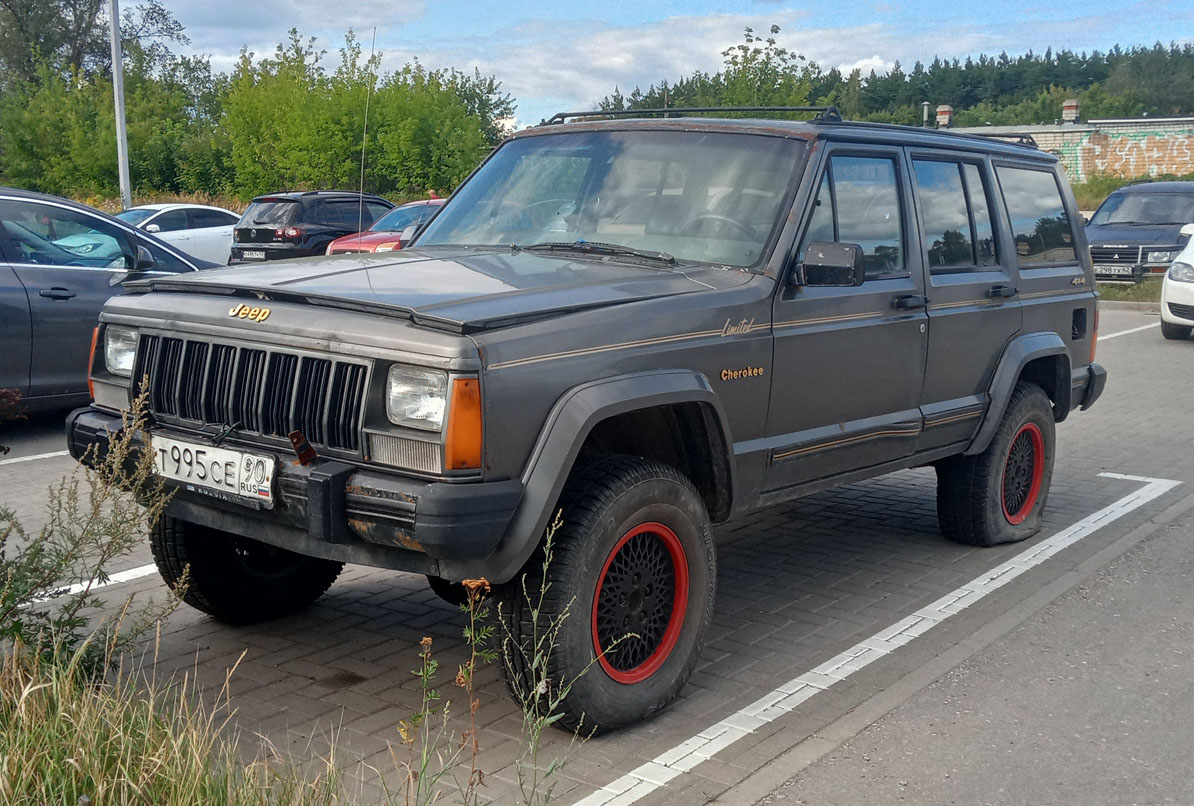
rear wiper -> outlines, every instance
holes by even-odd
[[[671,265],[675,264],[676,260],[674,256],[662,251],[637,249],[632,247],[607,243],[579,240],[572,242],[546,242],[523,246],[512,244],[512,248],[517,250],[538,251],[563,251],[593,254],[630,256]]]

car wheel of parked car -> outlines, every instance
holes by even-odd
[[[299,611],[323,595],[340,573],[344,563],[306,556],[216,529],[182,521],[164,514],[152,528],[150,540],[154,560],[163,579],[173,591],[185,580],[183,600],[188,604],[222,621],[235,624],[250,624],[283,616]]]
[[[571,686],[559,708],[562,726],[587,732],[613,729],[651,716],[672,701],[691,675],[713,613],[716,575],[712,530],[704,504],[691,482],[675,469],[662,463],[626,456],[611,456],[588,466],[570,478],[560,502],[562,524],[555,534],[545,576],[542,550],[528,561],[524,574],[499,589],[499,609],[510,637],[503,669],[514,698],[524,702],[547,681],[546,695],[529,705],[545,712],[545,701],[559,692],[554,686]],[[544,636],[551,649],[545,665],[535,666],[533,659],[546,649]]]
[[[1162,320],[1161,325],[1161,331],[1164,338],[1170,340],[1183,340],[1188,339],[1192,331],[1192,327],[1178,325],[1166,322]]]
[[[947,539],[970,545],[987,546],[1023,540],[1038,533],[1052,475],[1055,439],[1053,411],[1049,399],[1042,389],[1034,384],[1020,381],[1013,392],[995,436],[981,454],[948,458],[937,463],[937,505],[940,526]]]

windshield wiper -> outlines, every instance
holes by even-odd
[[[557,251],[576,252],[590,254],[627,256],[639,258],[674,266],[676,260],[674,256],[662,251],[637,249],[632,247],[607,243],[578,240],[573,242],[546,242],[523,246],[512,244],[513,249],[532,251]]]

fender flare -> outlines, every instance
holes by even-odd
[[[725,459],[730,491],[733,496],[732,441],[724,409],[705,375],[689,370],[670,370],[626,375],[593,381],[572,388],[560,397],[549,413],[521,477],[524,491],[521,501],[495,552],[485,561],[490,581],[504,582],[514,577],[536,548],[556,509],[556,503],[586,439],[595,425],[610,417],[650,407],[682,403],[706,404],[711,409],[723,443],[719,448]]]
[[[1071,407],[1070,354],[1065,343],[1056,332],[1039,332],[1021,335],[1012,340],[1005,348],[988,389],[989,404],[986,416],[977,434],[964,452],[965,456],[983,452],[994,437],[1015,387],[1025,366],[1036,359],[1060,355],[1063,359],[1064,367],[1058,378],[1054,403],[1054,415],[1058,422],[1067,415]]]

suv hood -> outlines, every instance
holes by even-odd
[[[664,266],[584,257],[579,259],[498,248],[450,249],[445,247],[396,253],[339,255],[199,272],[129,284],[129,291],[161,290],[229,295],[262,300],[302,301],[315,305],[364,310],[407,318],[420,325],[464,333],[506,326],[574,311],[744,284],[755,276],[748,272],[709,267]]]
[[[1181,224],[1172,225],[1142,225],[1128,226],[1122,225],[1086,226],[1087,239],[1092,246],[1098,246],[1115,244],[1130,245],[1175,245],[1184,243],[1186,239],[1180,235]]]

